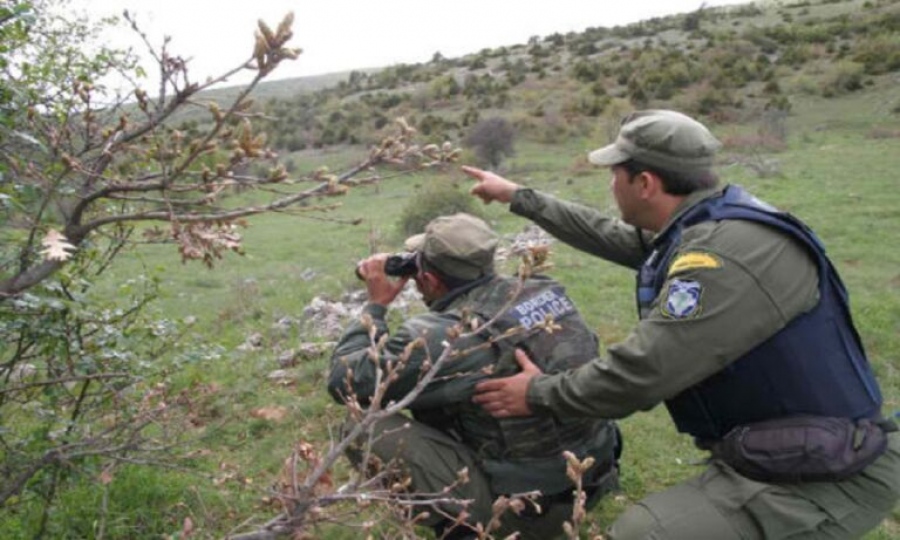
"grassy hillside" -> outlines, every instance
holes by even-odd
[[[900,195],[895,177],[900,124],[900,1],[845,1],[775,2],[706,10],[611,29],[599,28],[418,65],[336,75],[334,81],[274,80],[261,88],[258,101],[273,118],[270,135],[299,178],[323,164],[338,172],[355,164],[393,116],[410,117],[429,139],[460,141],[476,119],[499,115],[516,123],[517,154],[504,162],[503,174],[531,187],[614,212],[606,170],[589,167],[585,153],[607,142],[621,113],[637,107],[674,107],[702,116],[726,144],[719,166],[723,178],[802,218],[818,232],[851,292],[853,313],[883,388],[886,412],[900,410],[900,258],[896,248],[900,219]],[[246,255],[232,255],[212,270],[182,264],[173,245],[144,245],[132,251],[105,274],[98,295],[108,299],[124,294],[138,275],[159,278],[162,292],[151,308],[159,320],[191,321],[183,338],[191,347],[160,361],[160,382],[191,404],[190,442],[177,450],[186,460],[173,469],[122,464],[110,482],[78,477],[44,526],[47,538],[96,538],[101,518],[106,538],[220,538],[247,523],[261,523],[276,513],[269,498],[284,460],[299,440],[325,448],[344,414],[323,389],[328,353],[303,356],[297,352],[302,343],[327,343],[333,338],[314,331],[304,310],[315,297],[335,301],[361,289],[353,274],[354,263],[374,249],[392,251],[401,247],[400,218],[413,195],[438,183],[470,187],[462,173],[451,169],[356,187],[329,213],[308,206],[296,212],[257,217],[244,229]],[[597,527],[607,524],[630,503],[699,472],[700,453],[686,436],[677,435],[662,406],[622,421],[626,442],[622,494],[603,501],[590,517]],[[554,243],[552,275],[564,284],[606,344],[623,339],[635,322],[632,273]],[[25,507],[0,520],[1,538],[30,538],[42,517]],[[528,225],[498,205],[480,209],[507,239]],[[899,509],[866,540],[900,538]],[[323,528],[320,538],[354,538],[359,529]],[[344,524],[362,521],[344,512]],[[191,531],[183,536],[185,518],[191,518]],[[272,379],[272,371],[285,368],[282,378]],[[259,413],[278,409],[278,418]]]
[[[292,369],[287,383],[266,379],[279,365],[278,359],[301,342],[322,340],[304,328],[302,310],[317,295],[333,300],[360,287],[351,274],[354,262],[368,253],[372,236],[379,238],[381,249],[398,249],[397,222],[411,194],[431,182],[458,182],[462,190],[468,185],[458,172],[444,176],[424,176],[355,189],[326,221],[279,215],[255,220],[246,232],[248,253],[208,272],[181,265],[174,250],[161,246],[141,250],[109,276],[112,282],[155,268],[164,281],[164,295],[157,308],[169,317],[196,317],[194,341],[216,346],[216,354],[182,363],[170,382],[197,394],[199,447],[210,454],[196,466],[210,476],[186,492],[181,477],[156,473],[140,480],[166,486],[161,499],[182,504],[163,516],[172,530],[186,513],[205,535],[215,536],[243,517],[267,515],[258,505],[292,445],[299,439],[323,444],[342,416],[340,408],[331,403],[324,390],[325,356],[304,361]],[[900,410],[900,379],[895,358],[900,347],[900,256],[888,247],[896,244],[895,231],[900,224],[900,196],[894,188],[893,164],[897,138],[874,137],[871,129],[882,95],[861,93],[849,98],[802,100],[788,123],[788,148],[764,158],[778,161],[780,174],[760,179],[753,168],[742,164],[746,153],[732,150],[723,155],[722,175],[730,182],[743,184],[761,197],[803,218],[819,232],[851,291],[855,316],[883,387],[886,411]],[[676,434],[662,407],[621,422],[627,439],[623,495],[604,501],[593,514],[596,523],[607,523],[629,503],[699,472],[695,464],[702,456],[687,437]],[[631,272],[597,261],[562,245],[554,246],[552,274],[566,285],[606,344],[623,339],[634,322]],[[586,168],[584,155],[597,141],[585,138],[554,145],[526,143],[508,164],[507,175],[542,190],[611,210],[606,171]],[[498,229],[509,236],[527,224],[498,206],[483,209]],[[894,539],[900,531],[900,513],[866,539]],[[268,422],[252,415],[259,407],[285,407],[285,420]],[[241,351],[239,346],[255,333],[263,337],[259,350]],[[138,502],[125,497],[117,510],[128,517]],[[741,132],[743,126],[718,125],[719,133]],[[278,323],[287,317],[296,322],[285,329]],[[885,126],[900,134],[900,121]],[[352,218],[363,218],[360,225],[342,224]],[[352,150],[342,156],[351,162]]]
[[[900,4],[894,0],[834,0],[823,2],[770,2],[706,9],[615,28],[595,27],[582,32],[535,37],[527,43],[487,49],[456,59],[437,58],[422,64],[389,66],[376,72],[354,72],[332,89],[267,101],[264,108],[272,119],[268,129],[272,141],[284,150],[371,142],[381,136],[391,117],[403,116],[414,122],[425,136],[434,140],[462,140],[470,127],[480,119],[498,115],[514,122],[522,137],[537,142],[555,143],[594,132],[599,125],[613,123],[629,107],[672,107],[716,121],[745,122],[761,119],[769,111],[790,111],[795,100],[808,96],[837,97],[890,81],[900,65]]]

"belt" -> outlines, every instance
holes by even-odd
[[[877,417],[877,419],[871,419],[872,424],[878,427],[885,433],[890,433],[900,431],[900,428],[894,420],[890,418]],[[721,438],[719,439],[695,439],[695,445],[700,449],[706,451],[712,451],[716,444],[720,442]]]
[[[872,422],[886,433],[896,432],[900,429],[897,424],[893,419],[886,419],[882,418],[882,419]]]

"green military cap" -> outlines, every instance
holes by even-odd
[[[644,110],[631,113],[623,120],[617,138],[614,143],[589,153],[589,161],[594,164],[604,166],[612,166],[633,159],[653,167],[678,172],[687,173],[709,171],[712,167],[715,155],[721,144],[703,124],[679,112],[668,110]]]
[[[408,238],[404,244],[407,250],[421,253],[426,262],[449,276],[469,280],[493,273],[495,252],[499,239],[497,234],[482,220],[466,213],[458,213],[452,215],[439,217],[429,222],[424,233]]]

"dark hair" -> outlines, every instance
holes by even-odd
[[[466,279],[450,275],[438,268],[432,263],[426,259],[424,255],[420,252],[418,262],[422,271],[425,272],[429,272],[436,275],[449,291],[452,291],[456,289],[467,285],[476,280]]]
[[[664,191],[671,195],[688,195],[696,191],[717,187],[719,178],[717,174],[710,170],[687,173],[664,169],[646,164],[632,159],[617,165],[626,169],[630,179],[643,172],[651,172],[661,179]]]

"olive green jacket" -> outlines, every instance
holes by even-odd
[[[674,278],[696,281],[702,285],[699,309],[690,319],[668,316],[657,297],[648,316],[640,320],[626,339],[608,348],[605,356],[570,372],[534,377],[529,387],[527,398],[531,408],[565,414],[617,418],[648,409],[707,378],[769,338],[797,316],[815,306],[818,301],[818,277],[815,263],[797,241],[761,224],[735,220],[705,222],[685,228],[662,291],[668,290],[668,281]],[[653,235],[588,207],[563,201],[529,189],[519,189],[514,196],[510,210],[535,222],[555,237],[578,249],[636,270],[653,250]],[[697,203],[719,191],[711,190],[693,194],[680,203],[672,220]],[[687,254],[684,264],[677,265],[680,255]]]

